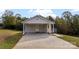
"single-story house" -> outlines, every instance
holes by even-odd
[[[28,33],[54,33],[54,26],[55,22],[53,21],[51,21],[44,17],[40,15],[36,15],[36,16],[30,18],[24,21],[23,22],[23,34]]]

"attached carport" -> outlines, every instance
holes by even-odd
[[[50,33],[54,32],[54,22],[51,21],[39,15],[36,16],[31,18],[23,22],[23,34],[28,33],[38,33],[36,32],[41,33]]]
[[[24,32],[29,33],[47,33],[47,28],[46,30],[47,26],[46,24],[25,24],[24,28]]]

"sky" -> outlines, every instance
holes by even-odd
[[[39,14],[46,17],[46,16],[50,16],[49,15],[55,18],[56,16],[60,16],[61,18],[62,13],[65,11],[69,11],[73,14],[79,14],[79,1],[77,0],[0,0],[0,16],[4,13],[5,9],[12,9],[10,10],[14,12],[14,14],[20,13],[18,14],[20,14],[24,17],[32,17]]]
[[[57,16],[61,17],[63,12],[65,11],[69,11],[74,15],[75,14],[79,14],[79,9],[8,9],[11,10],[14,14],[14,15],[18,13],[21,14],[22,17],[28,17],[26,18],[32,17],[36,15],[41,15],[45,17],[50,16],[52,16],[54,18]],[[0,16],[3,14],[6,9],[0,9]]]
[[[24,17],[32,17],[36,15],[41,15],[45,17],[50,16],[54,17],[55,18],[57,16],[61,17],[63,12],[65,11],[69,11],[74,15],[75,14],[79,14],[79,9],[12,9],[12,10],[14,13],[15,14],[19,13],[20,14]]]

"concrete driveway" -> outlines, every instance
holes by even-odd
[[[58,49],[63,48],[61,49],[66,49],[71,48],[69,49],[75,48],[73,49],[79,48],[74,45],[72,45],[72,44],[61,39],[56,37],[56,36],[51,35],[47,34],[27,34],[25,35],[24,35],[16,45],[14,48],[16,49],[20,49],[29,48],[27,49],[32,48],[37,49],[41,48],[46,49],[44,48],[51,49],[49,48],[56,49],[54,48]]]

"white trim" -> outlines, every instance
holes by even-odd
[[[48,27],[48,33],[49,33],[53,32],[51,30],[51,24],[48,24],[49,29]]]
[[[23,24],[23,36],[25,34],[24,23]]]

